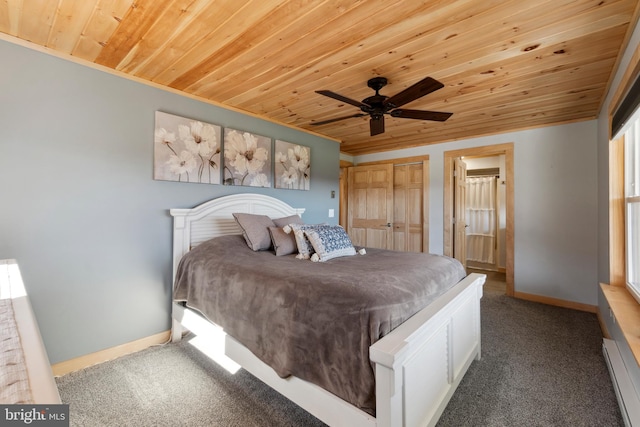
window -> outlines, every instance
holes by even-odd
[[[630,126],[624,135],[624,164],[625,224],[626,276],[627,287],[632,295],[640,302],[640,119],[639,115],[635,114]]]

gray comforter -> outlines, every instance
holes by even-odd
[[[178,268],[173,300],[186,302],[187,306],[197,309],[269,365],[282,377],[292,375],[316,384],[369,413],[375,414],[374,368],[369,359],[369,347],[464,277],[466,273],[460,263],[451,258],[429,254],[388,251],[367,248],[367,254],[333,259],[323,263],[296,259],[293,255],[277,257],[270,251],[255,252],[248,248],[242,236],[235,235],[216,238],[203,243],[183,257]]]

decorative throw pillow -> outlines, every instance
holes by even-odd
[[[293,224],[304,224],[304,223],[300,216],[296,214],[291,216],[275,219],[273,221],[276,227],[285,227],[286,225]]]
[[[309,230],[323,225],[292,224],[291,224],[285,227],[285,233],[289,227],[295,238],[297,248],[299,253],[297,257],[303,259],[308,259],[314,254],[314,249],[305,234],[305,230]]]
[[[294,234],[288,234],[280,227],[270,227],[268,228],[275,251],[276,256],[281,256],[286,255],[293,254],[297,252],[297,246]]]
[[[242,230],[242,233],[249,247],[254,251],[267,250],[271,248],[271,237],[268,228],[275,226],[274,222],[266,215],[260,215],[244,213],[233,213],[234,218]]]
[[[304,233],[312,245],[315,251],[315,255],[313,255],[312,260],[317,260],[323,262],[333,258],[345,256],[351,256],[356,254],[355,249],[346,231],[340,225],[334,226],[327,225],[305,230]]]

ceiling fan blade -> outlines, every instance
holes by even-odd
[[[437,121],[444,122],[454,113],[431,111],[420,110],[402,109],[397,109],[389,113],[392,117],[413,119],[424,120]]]
[[[359,113],[357,114],[330,119],[328,119],[323,121],[315,122],[310,123],[310,125],[314,125],[314,126],[327,124],[346,119],[360,117],[368,115],[363,113]]]
[[[389,105],[395,108],[399,107],[407,103],[433,92],[444,87],[444,84],[430,77],[427,77],[382,102],[385,106]]]
[[[370,132],[371,136],[373,136],[384,133],[385,129],[384,121],[384,117],[382,116],[378,116],[380,117],[372,117],[370,120]]]
[[[316,93],[335,99],[355,106],[357,107],[366,106],[366,104],[362,103],[362,102],[351,99],[336,93],[328,90],[318,90],[320,91],[316,91]]]

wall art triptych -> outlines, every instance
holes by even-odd
[[[216,125],[188,119],[156,111],[154,142],[154,179],[161,180],[216,184],[220,184],[220,156],[222,144],[221,127]]]
[[[226,128],[224,132],[224,184],[229,185],[241,185],[259,187],[271,187],[271,139],[267,137],[253,134],[232,129]]]
[[[223,130],[221,126],[157,111],[155,115],[154,154],[154,179],[171,181],[260,187],[272,187],[272,181],[275,181],[275,188],[305,190],[310,190],[310,148],[296,144],[279,140],[275,140],[275,166],[272,154],[272,138],[240,130],[229,128]]]
[[[276,140],[275,145],[275,176],[276,188],[290,189],[309,190],[310,182],[310,148],[283,141]]]

